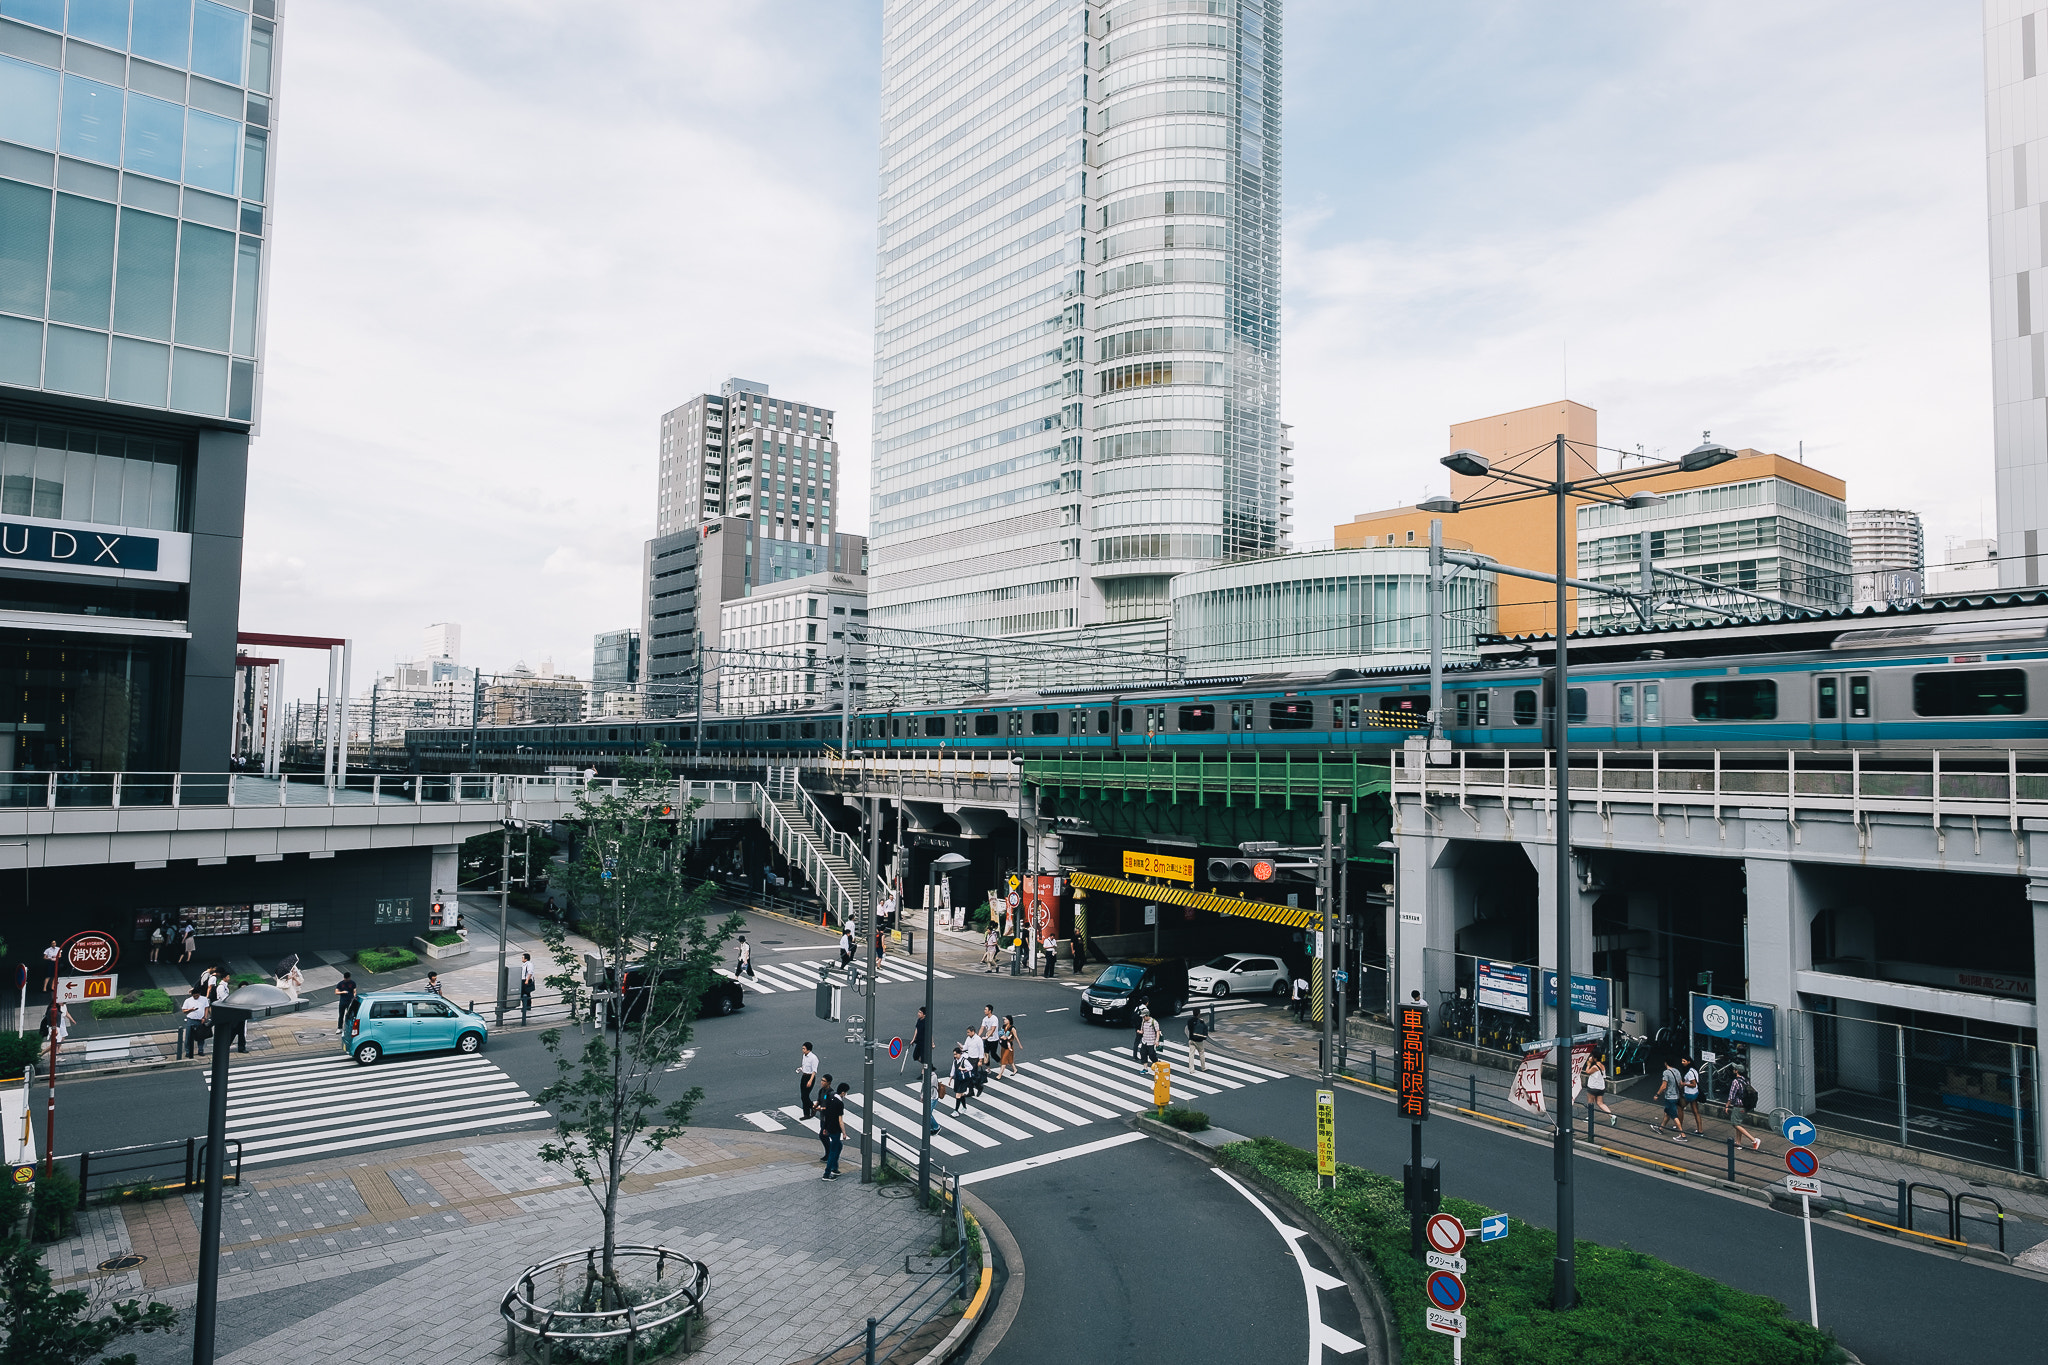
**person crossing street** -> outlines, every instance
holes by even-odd
[[[845,1109],[845,1097],[851,1088],[849,1084],[840,1082],[835,1091],[829,1091],[822,1106],[821,1131],[825,1135],[826,1167],[821,1179],[836,1180],[840,1177],[839,1162],[845,1139],[844,1119]]]
[[[1206,1050],[1211,1031],[1201,1009],[1192,1009],[1185,1025],[1186,1044],[1197,1070],[1206,1071]]]
[[[519,990],[520,996],[521,1024],[527,1023],[532,1001],[536,986],[536,976],[530,952],[522,953],[521,974]]]
[[[808,1040],[802,1044],[799,1065],[796,1069],[799,1079],[799,1099],[803,1119],[810,1119],[814,1113],[813,1089],[819,1069],[819,1060]]]
[[[1139,1061],[1148,1071],[1157,1060],[1157,1051],[1160,1040],[1160,1031],[1158,1023],[1147,1007],[1139,1006]]]
[[[344,971],[340,980],[334,987],[338,1010],[336,1033],[343,1033],[347,1029],[350,1018],[355,1009],[358,988],[350,972]]]

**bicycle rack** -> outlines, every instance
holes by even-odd
[[[1989,1206],[1996,1214],[1995,1224],[1998,1238],[1998,1251],[2005,1253],[2005,1214],[2001,1204],[1993,1197],[1966,1191],[1953,1196],[1952,1205],[1955,1215],[1955,1230],[1958,1240],[1967,1240],[1961,1237],[1960,1214],[1963,1201],[1975,1201]]]
[[[1948,1236],[1951,1241],[1960,1241],[1955,1197],[1943,1187],[1925,1182],[1906,1182],[1904,1189],[1903,1207],[1905,1228],[1909,1231],[1913,1230],[1913,1218],[1916,1208],[1913,1192],[1921,1189],[1932,1189],[1944,1199],[1949,1223]]]

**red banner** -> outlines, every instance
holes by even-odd
[[[1040,942],[1056,934],[1058,925],[1059,877],[1052,875],[1040,875],[1033,878],[1033,916]]]

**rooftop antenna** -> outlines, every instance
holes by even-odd
[[[1804,465],[1803,446],[1803,438],[1798,443],[1799,455],[1798,453],[1799,462]]]

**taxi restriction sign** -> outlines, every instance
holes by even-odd
[[[1336,1170],[1334,1123],[1334,1092],[1330,1090],[1317,1090],[1316,1095],[1316,1123],[1318,1174],[1322,1177],[1334,1177]]]
[[[1425,1235],[1431,1249],[1447,1255],[1461,1252],[1467,1241],[1466,1231],[1458,1217],[1445,1213],[1439,1213],[1432,1216],[1426,1224]],[[1454,1304],[1445,1306],[1453,1309],[1459,1306]]]

